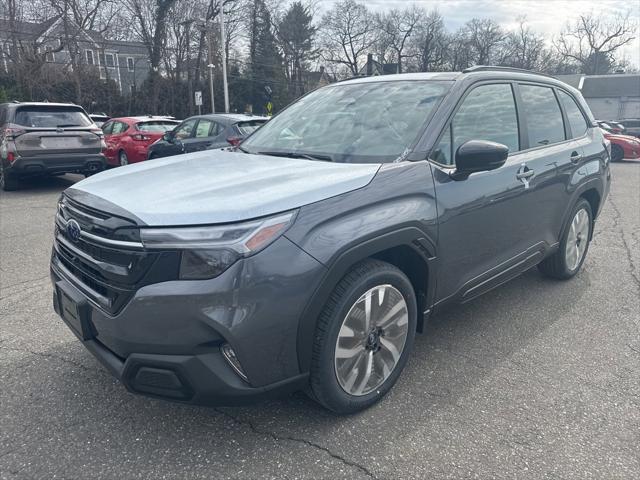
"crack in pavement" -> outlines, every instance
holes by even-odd
[[[260,435],[267,436],[277,441],[290,441],[303,444],[326,453],[333,458],[350,467],[355,468],[370,478],[377,480],[378,478],[367,468],[332,451],[326,447],[305,439],[296,437],[279,435],[272,432],[260,429],[253,424],[253,422],[246,420],[242,420],[218,408],[213,408],[214,411],[230,419],[236,424],[248,427],[253,432]]]
[[[621,214],[610,192],[609,197],[609,203],[611,204],[614,215],[612,217],[614,222],[614,226],[620,231],[621,235],[622,243],[628,259],[630,267],[630,273],[634,281],[637,290],[640,290],[640,278],[636,272],[636,267],[633,260],[632,251],[625,237],[625,232],[620,222],[621,218]]]
[[[25,284],[30,283],[39,283],[45,280],[46,279],[50,278],[50,274],[48,274],[32,279],[30,279],[15,283],[7,285],[1,285],[0,288],[5,289],[13,288],[14,287]],[[0,300],[2,299],[1,297]]]
[[[3,350],[16,352],[25,353],[44,358],[55,359],[75,366],[85,371],[92,372],[98,371],[97,369],[91,368],[76,361],[57,355],[49,353],[41,352],[34,351],[29,349],[12,348],[8,348],[0,345],[0,350]]]
[[[47,283],[43,285],[44,280],[40,280],[41,283],[36,284],[16,291],[4,296],[5,297],[0,297],[0,301],[3,301],[10,298],[33,289],[41,289],[47,286],[48,282]]]

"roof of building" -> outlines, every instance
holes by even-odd
[[[622,97],[640,97],[640,74],[613,74],[611,75],[585,76],[581,91],[585,98]]]
[[[577,89],[581,86],[580,85],[581,79],[586,75],[580,74],[568,74],[566,75],[556,75],[555,78]]]
[[[10,20],[0,18],[0,38],[8,39],[12,37],[12,33],[16,35],[16,40],[24,42],[36,40],[44,34],[60,17],[56,16],[40,23],[16,21],[13,25],[13,29]],[[122,41],[105,39],[101,33],[93,30],[83,32],[99,46],[108,50],[114,50],[118,53],[127,54],[136,54],[145,55],[148,53],[144,44],[136,41]]]

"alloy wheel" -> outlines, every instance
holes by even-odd
[[[589,229],[589,215],[585,209],[581,208],[576,213],[571,223],[566,243],[565,254],[566,266],[571,270],[575,270],[580,264],[586,251],[588,243]]]
[[[360,296],[350,309],[343,321],[336,342],[334,366],[337,380],[343,390],[350,395],[359,396],[365,395],[380,387],[390,376],[401,357],[407,338],[409,322],[407,302],[400,291],[391,285],[386,284],[373,287]]]
[[[125,152],[123,150],[119,155],[119,162],[121,166],[129,165],[128,164],[128,158]]]

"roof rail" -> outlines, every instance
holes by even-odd
[[[502,66],[498,66],[476,65],[462,70],[463,74],[478,72],[487,71],[502,71],[520,73],[525,73],[539,75],[554,78],[552,75],[514,67]]]

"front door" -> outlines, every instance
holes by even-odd
[[[434,175],[439,221],[438,248],[438,264],[444,266],[438,270],[437,301],[455,297],[466,301],[517,275],[541,259],[542,253],[531,235],[531,230],[536,228],[531,222],[527,183],[529,176],[520,151],[521,139],[513,87],[510,83],[489,83],[473,87],[465,96],[431,156],[435,166]],[[455,168],[455,153],[458,147],[468,140],[488,140],[506,145],[510,152],[505,165],[493,171],[474,173],[464,180],[455,180],[449,175]]]

